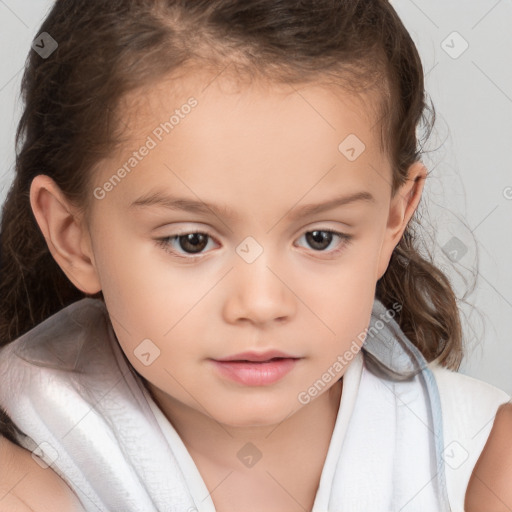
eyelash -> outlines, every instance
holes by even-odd
[[[202,257],[206,253],[198,253],[194,254],[190,253],[185,253],[187,257],[170,248],[170,242],[175,239],[188,235],[195,234],[199,234],[206,235],[210,239],[216,241],[214,237],[203,231],[192,231],[171,235],[166,237],[154,239],[161,248],[166,252],[177,257],[193,261]],[[343,251],[352,243],[353,235],[347,234],[330,229],[323,229],[319,228],[304,232],[304,234],[311,233],[317,231],[325,233],[329,233],[339,237],[341,240],[340,246],[336,249],[331,251],[321,250],[313,250],[313,252],[324,253],[331,255],[336,255]]]

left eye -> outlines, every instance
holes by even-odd
[[[317,251],[324,251],[331,243],[334,237],[338,237],[346,243],[341,244],[341,248],[334,249],[331,253],[336,253],[343,249],[344,246],[347,246],[353,235],[349,235],[335,231],[331,230],[314,230],[312,231],[308,231],[303,235],[307,241],[307,243]]]
[[[193,257],[195,255],[200,255],[208,244],[209,239],[214,239],[209,234],[201,232],[191,232],[182,234],[172,235],[167,237],[156,239],[157,245],[163,248],[167,252],[177,256],[187,258],[183,254]],[[350,242],[354,236],[331,230],[322,230],[319,229],[305,232],[303,236],[314,250],[316,252],[324,252],[331,244],[334,238],[337,237],[345,243],[339,243],[340,247],[328,252],[331,254],[341,252]],[[181,253],[172,247],[177,240],[179,248],[185,252]]]

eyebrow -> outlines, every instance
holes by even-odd
[[[217,216],[231,218],[238,218],[231,208],[225,205],[217,205],[191,199],[172,196],[168,195],[163,192],[157,191],[140,197],[130,204],[128,208],[140,208],[156,206],[173,210],[210,215],[213,213]],[[292,220],[316,214],[355,202],[363,201],[369,203],[376,203],[375,196],[365,191],[361,191],[352,194],[333,198],[321,203],[303,205],[297,208],[292,208],[287,217]]]

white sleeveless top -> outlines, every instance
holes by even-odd
[[[24,434],[17,437],[21,445],[41,456],[75,491],[87,511],[160,512],[215,512],[213,501],[198,469],[178,434],[151,397],[119,347],[103,301],[87,298],[68,306],[0,350],[0,404]],[[370,325],[377,332],[367,336],[362,351],[358,352],[344,374],[342,397],[312,512],[445,512],[463,512],[464,495],[472,471],[490,432],[497,407],[510,399],[508,394],[486,383],[426,362],[392,319],[382,323],[386,309],[375,299]],[[375,360],[392,371],[412,374],[409,380],[389,380],[376,370]]]

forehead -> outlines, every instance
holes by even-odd
[[[126,202],[159,184],[171,191],[178,186],[180,190],[206,196],[214,193],[219,202],[231,203],[235,193],[241,202],[245,194],[259,193],[263,199],[272,197],[270,186],[286,201],[302,196],[307,188],[320,193],[342,183],[348,192],[366,187],[375,191],[377,173],[383,178],[389,173],[385,156],[381,154],[376,116],[376,98],[370,94],[352,95],[343,89],[323,82],[286,84],[258,80],[239,82],[229,75],[197,72],[167,78],[135,92],[123,99],[119,110],[123,127],[123,144],[102,169],[100,181],[106,179],[141,146],[151,139],[153,147],[114,193]]]
[[[323,76],[314,81],[283,82],[271,81],[262,77],[252,78],[246,75],[240,75],[227,68],[222,69],[216,68],[200,69],[187,67],[166,76],[155,82],[129,93],[122,98],[118,111],[122,116],[118,119],[130,135],[141,135],[149,129],[157,116],[161,118],[183,104],[192,96],[201,103],[203,112],[212,114],[215,106],[227,112],[237,107],[254,105],[258,111],[262,107],[284,109],[295,109],[298,117],[314,113],[334,129],[331,117],[344,113],[345,120],[353,122],[357,119],[365,121],[372,130],[377,126],[377,119],[383,99],[376,88],[368,84],[357,91],[348,91],[345,86],[345,82],[330,75]],[[268,124],[275,122],[276,118],[270,118]],[[354,117],[349,120],[350,113]]]

